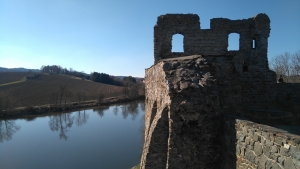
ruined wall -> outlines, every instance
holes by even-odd
[[[191,168],[220,168],[219,164],[221,147],[221,141],[218,134],[221,126],[221,116],[219,103],[217,82],[214,76],[214,69],[200,56],[190,56],[163,60],[147,70],[146,78],[146,113],[145,111],[146,127],[145,138],[146,140],[143,151],[141,163],[142,168],[170,168],[174,169]],[[163,126],[158,128],[157,124]]]
[[[223,162],[224,168],[247,168],[252,169],[256,168],[265,169],[283,169],[281,168],[290,169],[300,169],[300,126],[277,126],[277,128],[267,125],[258,124],[250,121],[231,118],[226,117],[224,121],[225,135],[224,143],[225,143],[223,151],[224,156],[224,160]],[[284,130],[278,128],[280,127],[284,128]],[[236,160],[231,160],[236,157]]]
[[[210,29],[200,29],[200,23],[199,16],[194,14],[166,14],[158,17],[157,22],[154,28],[154,59],[156,64],[161,59],[192,55],[226,55],[228,54],[236,56],[235,60],[239,71],[242,71],[243,64],[249,66],[266,69],[268,69],[267,53],[268,41],[267,41],[270,31],[270,20],[266,14],[259,14],[252,18],[240,20],[233,20],[222,18],[217,18],[211,19]],[[172,36],[175,34],[180,34],[184,36],[184,40],[183,44],[184,52],[180,53],[171,53],[172,45]],[[239,51],[227,51],[228,43],[228,35],[231,33],[236,33],[240,34]],[[255,46],[251,45],[255,40]]]
[[[275,124],[289,124],[300,125],[300,84],[277,84],[275,73],[268,69],[267,56],[267,40],[270,29],[270,21],[267,15],[259,14],[255,17],[243,20],[232,20],[220,18],[211,20],[211,29],[201,30],[198,16],[191,14],[167,14],[159,17],[154,29],[154,46],[155,64],[146,71],[145,81],[146,95],[145,128],[145,141],[141,161],[141,168],[170,168],[174,169],[205,168],[224,168],[228,169],[253,167],[272,168],[280,167],[285,168],[294,166],[298,169],[299,159],[298,149],[293,148],[299,146],[297,142],[290,143],[289,141],[278,143],[276,139],[289,137],[293,140],[298,140],[283,132],[275,133],[268,126],[263,129],[256,123]],[[172,36],[177,33],[184,35],[184,53],[171,53],[171,46]],[[240,33],[240,47],[238,51],[227,51],[228,41],[228,35],[232,32]],[[282,154],[288,146],[292,147],[294,154]],[[249,118],[253,123],[237,119]],[[251,44],[254,39],[257,45],[252,48]],[[255,138],[260,135],[265,140]],[[275,160],[274,154],[278,155]]]

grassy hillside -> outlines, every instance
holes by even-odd
[[[5,93],[10,95],[11,100],[13,100],[13,107],[26,107],[30,106],[43,105],[55,102],[55,100],[59,100],[58,96],[60,93],[60,86],[67,85],[66,89],[72,93],[72,96],[67,99],[67,102],[78,101],[78,92],[81,96],[81,100],[96,100],[101,93],[106,97],[111,97],[122,94],[122,87],[98,83],[81,79],[66,75],[41,75],[41,76],[18,83],[8,85],[0,86],[0,92]],[[19,73],[18,76],[7,78],[2,78],[2,83],[16,80],[20,80],[22,73]]]
[[[27,75],[29,74],[26,72],[0,72],[0,85],[21,80],[21,79],[25,78],[26,74]]]

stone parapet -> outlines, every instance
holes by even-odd
[[[232,119],[225,118],[225,138],[232,138],[226,140],[225,146],[232,148],[233,145],[235,145],[236,160],[236,164],[235,168],[250,168],[257,169],[255,168],[268,169],[270,168],[275,169],[300,169],[300,126],[286,125],[279,125],[274,127],[266,125],[256,123],[252,122],[246,120]]]

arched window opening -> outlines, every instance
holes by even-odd
[[[231,33],[230,35],[229,33],[228,40],[228,51],[231,50],[239,50],[239,43],[240,35],[237,33]]]
[[[184,36],[180,34],[175,34],[174,36],[173,34],[172,41],[172,52],[184,52],[183,45],[183,40]]]

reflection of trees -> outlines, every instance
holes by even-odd
[[[12,139],[12,135],[20,129],[21,127],[16,125],[14,120],[0,120],[0,142],[3,142],[3,140],[9,141],[8,140]]]
[[[82,113],[82,111],[78,111],[75,118],[75,123],[78,125],[76,126],[81,126],[86,123],[89,117],[89,115],[85,113],[85,111],[84,109]]]
[[[110,106],[107,106],[103,107],[99,107],[93,108],[93,112],[95,112],[96,111],[100,116],[101,117],[105,116],[104,115],[104,111],[110,108],[108,107]]]
[[[119,110],[117,105],[115,105],[113,109],[113,113],[115,114],[116,117],[118,114],[118,112]]]
[[[122,106],[121,107],[123,118],[126,119],[129,114],[132,115],[132,120],[136,120],[135,119],[139,113],[138,108],[138,103],[140,102],[136,101],[133,101],[135,102],[132,102],[125,104]]]
[[[48,124],[49,124],[50,129],[53,131],[57,131],[61,132],[59,134],[60,139],[64,139],[67,140],[67,138],[68,138],[66,134],[69,130],[67,129],[71,128],[74,120],[74,118],[73,116],[72,118],[70,113],[61,113],[63,114],[55,115],[51,116]]]

